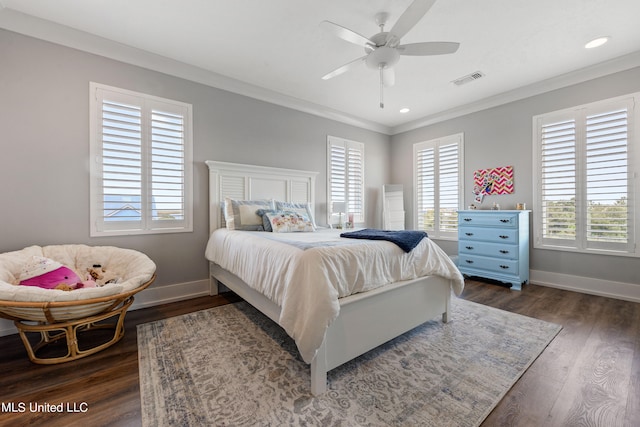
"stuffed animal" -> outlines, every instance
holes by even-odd
[[[96,284],[99,288],[108,284],[116,283],[120,280],[114,273],[107,271],[105,267],[103,267],[99,264],[94,264],[93,267],[87,268],[88,275],[87,279],[95,281]]]
[[[69,291],[77,288],[82,281],[74,271],[58,262],[48,258],[37,256],[33,256],[31,260],[24,265],[19,276],[20,281],[19,284],[25,286],[34,286],[46,289],[55,289]]]

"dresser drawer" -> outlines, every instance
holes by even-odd
[[[519,275],[519,264],[518,260],[500,259],[464,254],[460,254],[458,262],[459,262],[460,269],[464,274],[464,269],[468,268],[476,270],[482,270],[499,273],[505,275]]]
[[[493,243],[482,242],[470,240],[459,241],[458,253],[462,254],[477,255],[492,257],[495,257],[503,259],[518,259],[519,255],[519,247],[516,245]]]
[[[505,212],[503,213],[498,211],[494,212],[483,212],[482,214],[462,212],[458,214],[459,227],[472,226],[484,226],[507,227],[517,228],[518,224],[518,214]]]
[[[484,228],[480,227],[461,227],[459,230],[459,239],[462,240],[485,241],[499,243],[517,244],[519,233],[517,229],[505,228],[494,228],[488,227]]]

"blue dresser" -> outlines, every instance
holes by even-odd
[[[528,282],[529,278],[529,211],[513,210],[464,210],[458,212],[458,268],[464,275],[488,278],[512,284],[512,289],[521,291],[521,285]]]

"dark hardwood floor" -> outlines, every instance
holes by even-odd
[[[468,280],[462,298],[517,313],[560,324],[563,330],[503,399],[481,426],[640,426],[640,304],[564,291],[535,285],[525,285],[520,293],[497,285]],[[59,365],[38,365],[30,363],[19,337],[15,335],[0,338],[0,426],[45,425],[49,427],[74,425],[95,426],[140,426],[141,421],[136,332],[135,325],[237,301],[235,294],[223,296],[206,297],[128,312],[124,339],[114,346],[90,357]],[[61,402],[74,413],[30,412],[30,404],[56,405]]]

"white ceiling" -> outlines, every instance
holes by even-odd
[[[412,0],[173,0],[0,0],[0,27],[145,66],[265,100],[392,134],[486,106],[515,99],[612,72],[640,65],[640,0],[438,0],[428,13],[402,40],[402,44],[426,41],[455,41],[462,44],[454,55],[423,57],[403,56],[396,66],[396,85],[384,90],[385,108],[379,109],[379,74],[364,65],[327,81],[320,79],[324,74],[364,54],[363,49],[336,37],[318,26],[325,19],[367,36],[378,33],[373,16],[382,10],[391,14],[386,30],[390,29]],[[451,81],[475,71],[482,71],[486,76],[467,85],[456,86]],[[610,42],[599,48],[588,50],[583,47],[586,42],[598,36],[610,36]],[[403,106],[412,109],[407,115],[398,113]]]

